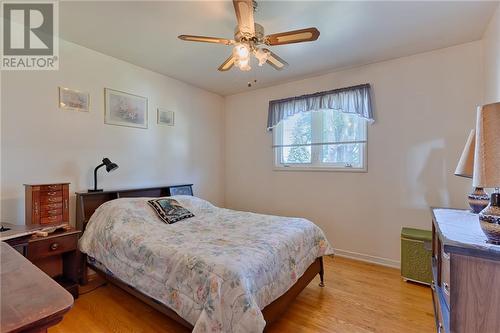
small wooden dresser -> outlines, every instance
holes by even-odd
[[[25,184],[25,224],[47,224],[69,222],[69,183],[54,183],[52,184]]]
[[[433,281],[431,285],[433,295],[437,332],[466,333],[489,333],[500,332],[500,246],[487,243],[487,239],[480,227],[477,215],[465,210],[434,208],[432,212],[433,216],[433,250],[432,259]]]

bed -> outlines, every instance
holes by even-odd
[[[107,192],[96,194],[77,194],[77,227],[85,231],[79,243],[80,250],[87,256],[85,263],[112,282],[196,332],[262,332],[265,326],[278,318],[285,308],[318,273],[323,284],[323,269],[322,256],[333,254],[332,249],[321,230],[308,220],[241,212],[217,207],[202,199],[193,196],[190,184],[182,186]],[[147,203],[150,197],[170,196],[193,213],[194,217],[172,224],[166,224],[157,217],[155,212]]]

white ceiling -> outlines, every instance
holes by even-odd
[[[177,39],[178,34],[191,34],[232,38],[236,20],[231,2],[194,1],[140,2],[117,1],[111,2],[84,2],[60,2],[60,33],[62,38],[109,55],[189,83],[221,95],[227,95],[247,90],[247,82],[256,78],[258,82],[252,89],[271,85],[337,69],[375,62],[445,47],[480,39],[498,2],[386,2],[260,1],[258,11],[255,15],[256,21],[264,26],[266,33],[273,33],[314,26],[320,30],[321,35],[316,42],[278,46],[270,48],[291,65],[280,73],[269,66],[259,67],[254,64],[251,72],[242,72],[234,68],[228,72],[220,72],[216,69],[231,53],[230,47],[214,44],[185,42]]]

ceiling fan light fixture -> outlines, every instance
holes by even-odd
[[[251,66],[247,63],[244,65],[239,67],[240,70],[243,71],[249,71],[251,70]]]
[[[244,43],[239,43],[234,46],[232,53],[235,60],[235,64],[239,69],[243,71],[247,71],[251,70],[250,61],[251,52],[250,51],[250,46]]]
[[[238,59],[249,59],[250,55],[250,50],[249,46],[243,43],[239,43],[235,45],[233,49],[233,56],[234,56]]]
[[[188,41],[220,44],[233,47],[231,55],[219,66],[218,70],[224,72],[236,67],[243,71],[249,71],[252,54],[258,61],[258,65],[262,66],[266,63],[278,70],[283,70],[289,64],[265,46],[273,46],[316,41],[320,35],[319,29],[313,27],[265,35],[263,26],[255,22],[254,18],[254,14],[257,4],[255,0],[232,0],[237,20],[237,25],[234,32],[234,39],[193,35],[181,35],[177,37],[182,40]],[[257,46],[264,46],[262,49]]]
[[[236,60],[235,63],[235,64],[239,69],[243,71],[247,71],[251,70],[250,62],[250,58],[248,56],[248,58]]]
[[[259,48],[260,49],[255,50],[254,53],[255,56],[258,60],[258,64],[259,66],[263,66],[267,61],[269,56],[269,53],[264,50]]]

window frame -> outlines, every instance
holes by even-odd
[[[321,162],[321,150],[326,143],[319,143],[305,144],[304,146],[311,146],[311,163],[282,163],[281,159],[283,155],[283,148],[280,143],[276,143],[275,138],[283,136],[283,126],[280,124],[273,129],[272,134],[273,146],[275,143],[279,147],[273,147],[273,171],[315,171],[338,172],[343,172],[366,173],[368,170],[368,121],[366,121],[363,127],[365,142],[360,144],[361,150],[360,156],[362,167],[349,167],[342,163],[325,163]],[[322,130],[312,130],[315,128],[323,129],[323,114],[321,109],[317,111],[312,111],[311,120],[312,142],[319,142],[324,139],[317,140],[317,136],[322,134]],[[335,143],[340,145],[346,143]]]

